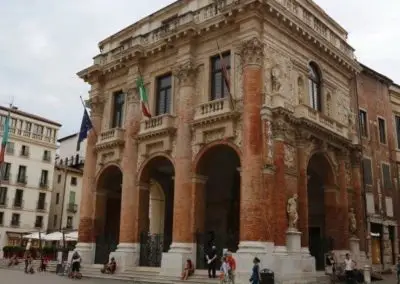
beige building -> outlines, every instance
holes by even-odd
[[[0,249],[2,253],[2,247],[8,245],[21,245],[21,238],[23,234],[40,231],[45,232],[47,228],[53,181],[53,175],[56,152],[56,142],[59,129],[61,124],[36,115],[24,112],[15,107],[11,109],[0,106],[0,136],[3,136],[4,123],[9,111],[11,115],[9,138],[6,150],[5,161],[1,169],[0,194]]]
[[[58,139],[58,152],[55,165],[53,184],[53,194],[51,199],[50,212],[48,227],[50,231],[60,231],[67,232],[77,230],[79,225],[79,207],[81,198],[82,180],[84,160],[85,144],[84,142],[79,152],[76,149],[78,134],[74,134]]]
[[[351,252],[360,265],[366,263],[366,240],[360,167],[361,157],[358,131],[355,77],[361,70],[347,41],[347,32],[312,1],[195,0],[178,1],[100,42],[100,53],[94,59],[93,65],[77,74],[90,85],[91,117],[96,132],[89,135],[85,160],[79,230],[79,242],[77,247],[86,263],[102,263],[111,255],[117,258],[118,266],[122,270],[137,266],[153,266],[155,275],[179,276],[187,258],[192,259],[199,270],[205,267],[204,254],[213,243],[221,253],[224,248],[234,251],[238,265],[237,280],[247,282],[254,255],[260,258],[263,266],[273,269],[279,282],[301,277],[301,283],[316,282],[317,271],[324,269],[324,253],[333,250],[339,259],[347,252]],[[151,119],[142,116],[136,81],[142,74],[149,99]],[[229,74],[233,104],[223,78],[222,61]]]

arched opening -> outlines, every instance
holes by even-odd
[[[330,164],[326,157],[321,153],[316,153],[310,158],[307,170],[308,178],[308,222],[309,226],[308,230],[309,238],[309,247],[311,255],[315,257],[317,270],[324,270],[324,254],[333,249],[333,240],[331,232],[334,219],[332,221],[332,213],[336,214],[334,211],[336,204],[336,190],[334,186],[334,174]]]
[[[140,191],[139,218],[140,242],[140,266],[155,267],[161,266],[161,258],[163,252],[167,252],[172,242],[173,216],[174,184],[174,166],[169,158],[160,155],[152,158],[146,162],[140,174],[140,179],[141,187]]]
[[[240,215],[240,158],[237,153],[231,146],[219,144],[212,147],[205,151],[198,161],[196,168],[196,174],[206,177],[206,182],[203,189],[203,196],[204,204],[203,211],[198,214],[203,214],[204,217],[199,219],[205,223],[198,226],[204,230],[197,233],[197,268],[205,268],[204,255],[214,244],[219,252],[225,249],[235,252],[237,250],[239,241]]]
[[[104,169],[100,175],[97,182],[97,187],[95,199],[96,201],[96,244],[95,263],[102,264],[108,261],[109,254],[117,248],[119,237],[120,221],[121,201],[122,179],[122,173],[119,167],[112,165]]]
[[[308,77],[309,87],[308,85],[309,91],[309,98],[310,106],[314,109],[321,112],[322,110],[321,89],[321,75],[320,70],[318,66],[315,62],[311,62],[309,65],[309,72]]]

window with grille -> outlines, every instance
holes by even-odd
[[[370,159],[364,158],[363,161],[362,165],[363,173],[364,184],[367,185],[371,185],[373,184],[372,173],[372,164]]]
[[[392,189],[391,175],[390,172],[390,165],[386,164],[382,164],[382,177],[384,189]]]

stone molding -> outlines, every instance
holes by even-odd
[[[190,60],[176,66],[174,71],[173,72],[174,76],[177,77],[179,84],[181,87],[188,86],[195,86],[196,81],[197,69],[194,65],[194,63]]]
[[[264,53],[264,45],[258,38],[254,37],[252,39],[243,41],[240,46],[239,49],[241,56],[242,66],[245,67],[251,65],[255,65],[260,67],[263,65]]]
[[[286,122],[284,118],[277,118],[272,121],[272,127],[273,139],[275,139],[284,140],[285,138],[286,132],[288,131],[289,127],[288,123]]]

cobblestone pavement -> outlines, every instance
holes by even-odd
[[[126,284],[130,282],[123,281],[104,279],[87,279],[73,280],[66,277],[57,276],[53,273],[48,272],[44,273],[36,273],[32,275],[26,274],[22,271],[2,269],[0,269],[0,283],[9,284],[21,284],[25,283],[32,284],[75,284],[79,283],[84,284]]]

